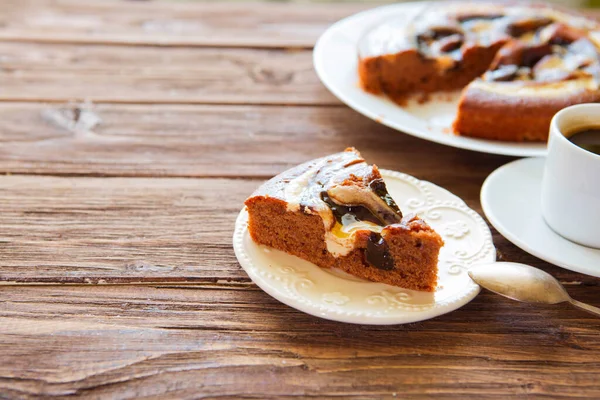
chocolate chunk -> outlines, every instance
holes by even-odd
[[[417,39],[420,40],[427,41],[438,40],[448,36],[455,35],[455,34],[462,35],[462,31],[458,28],[450,26],[439,26],[437,27],[432,27],[425,31],[417,35]]]
[[[544,30],[540,32],[540,39],[550,44],[562,46],[567,46],[574,42],[586,37],[587,35],[585,31],[561,23],[557,23],[544,29]]]
[[[545,56],[552,53],[552,46],[546,43],[529,46],[519,43],[511,46],[507,46],[498,53],[493,69],[498,69],[499,66],[508,65],[513,65],[531,68],[540,60]]]
[[[401,220],[402,216],[401,211],[391,196],[390,196],[385,183],[383,179],[375,179],[370,182],[369,186],[372,191],[378,196],[397,214],[390,223],[394,223],[398,222],[398,216]]]
[[[360,221],[366,221],[371,222],[378,225],[381,225],[381,221],[367,208],[359,205],[357,206],[350,206],[340,205],[334,202],[329,196],[325,190],[321,194],[321,199],[328,205],[337,221],[342,225],[342,216],[349,214],[355,216],[356,219]]]
[[[526,48],[523,52],[522,60],[520,64],[521,66],[525,66],[531,68],[539,61],[545,56],[552,53],[552,47],[547,44],[538,45]]]
[[[371,232],[368,238],[365,253],[365,258],[368,264],[382,270],[390,270],[394,269],[394,259],[384,238],[379,233]]]
[[[519,65],[522,58],[523,46],[519,44],[514,43],[510,43],[504,47],[498,52],[494,61],[490,69],[496,69],[504,65]]]
[[[552,19],[545,17],[541,16],[539,17],[532,17],[526,18],[519,20],[514,21],[508,24],[506,28],[506,33],[514,37],[519,37],[529,32],[533,32],[554,22]]]
[[[444,38],[437,41],[437,49],[441,52],[447,53],[458,49],[462,46],[463,42],[463,36],[456,34]]]

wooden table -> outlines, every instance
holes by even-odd
[[[485,292],[460,310],[428,321],[400,326],[357,326],[322,320],[286,307],[257,288],[237,263],[231,244],[233,224],[244,200],[262,181],[300,162],[353,146],[381,167],[401,171],[448,188],[480,213],[479,192],[486,175],[512,158],[454,149],[403,135],[360,116],[336,100],[319,82],[312,68],[311,46],[327,25],[368,5],[209,4],[91,0],[13,0],[0,6],[0,282],[38,285],[0,287],[0,398],[74,397],[88,398],[307,397],[330,398],[426,397],[453,398],[561,397],[600,398],[600,320],[566,306],[537,307],[516,303]],[[600,306],[598,279],[554,267],[523,252],[496,233],[493,237],[501,258],[533,264],[557,276],[575,298]]]

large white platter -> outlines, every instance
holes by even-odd
[[[450,126],[455,116],[458,94],[453,95],[434,96],[431,102],[423,104],[413,101],[403,108],[382,97],[369,94],[359,88],[357,70],[359,40],[367,31],[383,21],[396,20],[409,20],[424,7],[432,4],[427,2],[418,3],[402,3],[384,6],[356,14],[340,21],[331,26],[318,40],[314,50],[314,66],[319,77],[325,86],[343,102],[360,113],[374,120],[397,130],[428,140],[456,147],[489,153],[518,156],[544,156],[546,152],[546,143],[512,143],[484,140],[458,136],[450,133]]]
[[[467,275],[468,268],[474,264],[495,262],[496,256],[489,228],[480,216],[457,197],[443,188],[401,173],[382,170],[389,191],[404,213],[417,213],[423,218],[443,237],[445,244],[440,253],[439,263],[438,288],[432,293],[413,291],[388,285],[361,280],[338,271],[326,270],[294,256],[254,243],[248,234],[247,223],[248,215],[245,209],[240,212],[236,224],[233,239],[235,253],[241,265],[255,283],[271,296],[294,308],[319,317],[343,322],[375,325],[408,323],[432,318],[452,311],[467,303],[477,295],[479,288]]]

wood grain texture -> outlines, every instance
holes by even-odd
[[[162,1],[122,1],[114,0],[92,1],[60,0],[4,0],[0,5],[0,39],[21,42],[125,44],[161,46],[183,45],[188,46],[271,47],[312,47],[318,37],[329,25],[342,18],[376,5],[370,4],[286,4],[243,3]]]
[[[391,397],[398,392],[415,396],[502,398],[511,395],[557,394],[587,397],[597,394],[597,328],[587,315],[563,307],[539,310],[486,296],[450,316],[404,327],[356,327],[319,320],[281,305],[254,286],[236,262],[231,245],[232,225],[245,197],[268,175],[299,161],[333,151],[351,136],[367,156],[385,168],[404,170],[447,187],[480,212],[478,200],[480,184],[488,173],[509,158],[474,153],[437,145],[390,131],[343,108],[282,107],[260,114],[265,107],[210,106],[134,106],[100,105],[93,110],[104,122],[93,129],[96,135],[134,140],[125,147],[110,140],[104,149],[79,147],[89,139],[89,132],[66,128],[41,111],[56,109],[35,104],[5,104],[2,121],[2,161],[30,156],[19,168],[24,172],[83,176],[69,177],[7,175],[0,177],[0,279],[4,281],[62,283],[197,282],[196,288],[93,287],[33,288],[0,287],[0,339],[4,369],[0,368],[0,393],[7,397],[66,396],[117,398],[148,396],[193,397],[197,395],[238,397],[335,396],[362,398]],[[545,269],[566,283],[574,297],[597,305],[597,279],[553,267],[524,253],[495,233],[494,241],[503,259],[527,262]],[[151,142],[160,149],[145,155],[166,169],[181,159],[190,145],[194,149],[186,159],[200,178],[100,178],[85,175],[134,175],[141,172],[124,172]],[[227,178],[212,178],[215,159],[205,164],[204,153],[228,160]],[[243,153],[251,145],[242,138],[260,136],[260,146]],[[33,152],[35,142],[46,146],[58,139],[53,148]],[[165,151],[164,142],[177,141],[173,155]],[[274,157],[255,170],[267,153]],[[234,115],[251,115],[255,118],[237,120]],[[226,114],[210,123],[210,114]],[[17,158],[14,144],[23,144]],[[242,173],[256,178],[235,179]],[[242,152],[244,157],[231,157],[230,153]],[[149,162],[134,171],[151,168]],[[55,167],[72,164],[68,171]],[[453,168],[439,168],[439,161]],[[113,152],[118,157],[103,159]],[[40,364],[38,352],[45,354]]]
[[[358,148],[366,158],[384,168],[399,170],[442,185],[454,182],[472,183],[474,190],[492,170],[512,159],[507,157],[484,154],[443,146],[402,134],[372,121],[345,107],[239,106],[215,105],[186,106],[182,105],[97,105],[88,110],[101,121],[90,129],[85,129],[87,113],[78,111],[76,120],[75,106],[16,103],[0,103],[0,173],[114,176],[249,177],[268,178],[304,161],[340,151],[350,146]],[[439,168],[441,164],[453,168]]]
[[[281,4],[214,2],[182,2],[169,0],[157,1],[123,1],[115,0],[93,1],[60,0],[4,0],[0,5],[0,40],[6,41],[48,43],[86,43],[124,45],[165,46],[191,46],[285,48],[311,48],[319,36],[330,25],[340,19],[387,2],[383,1],[367,4],[357,2],[326,4]],[[586,14],[599,18],[600,12],[589,10]]]
[[[94,45],[85,44],[73,45],[29,43],[0,43],[0,101],[16,100],[23,101],[83,101],[131,103],[211,103],[258,104],[308,104],[323,105],[340,103],[319,81],[313,69],[311,50],[279,50],[169,47],[165,48]]]
[[[0,386],[5,397],[36,398],[42,392],[46,397],[107,398],[171,397],[280,398],[305,397],[330,398],[468,398],[503,399],[508,397],[593,398],[600,396],[597,371],[600,366],[600,321],[584,313],[561,306],[535,308],[485,293],[460,310],[433,320],[401,326],[359,326],[326,321],[299,312],[277,302],[256,288],[217,285],[189,289],[136,287],[4,288],[0,293],[0,346],[3,362],[0,366]],[[571,293],[591,301],[593,288],[571,288]],[[42,355],[32,349],[44,349]]]
[[[0,178],[0,218],[2,250],[0,254],[1,281],[18,281],[95,283],[99,281],[117,282],[160,281],[212,281],[247,278],[240,268],[231,249],[231,239],[234,221],[245,199],[258,183],[251,180],[196,179],[174,179],[72,178],[5,176]]]
[[[89,284],[106,283],[183,282],[216,283],[229,281],[247,283],[248,277],[238,264],[232,249],[231,239],[235,220],[245,200],[263,180],[246,179],[116,178],[14,176],[0,176],[0,279],[0,283],[70,283]],[[504,260],[530,263],[544,268],[563,281],[597,286],[597,279],[553,267],[523,252],[495,233],[493,240]],[[478,202],[479,187],[478,178],[473,177],[446,187],[462,198],[477,211],[481,212]]]
[[[512,158],[453,149],[394,132],[347,109],[322,87],[312,69],[310,46],[327,25],[368,5],[241,4],[108,0],[4,0],[0,6],[0,399],[90,398],[94,399],[169,398],[442,398],[463,399],[550,398],[579,399],[600,398],[600,323],[589,315],[565,306],[533,307],[484,293],[460,310],[428,321],[400,326],[359,326],[325,321],[286,307],[256,287],[236,262],[231,243],[233,224],[245,198],[265,179],[303,161],[354,146],[379,167],[402,171],[447,188],[480,213],[479,190],[486,175]],[[554,267],[527,254],[493,232],[500,259],[528,263],[543,268],[561,280],[574,298],[599,306],[597,279]],[[67,102],[86,100],[103,103],[83,107]],[[8,282],[23,284],[38,282],[56,286],[8,286]]]

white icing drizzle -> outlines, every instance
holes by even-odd
[[[326,203],[321,200],[320,193],[321,188],[317,185],[311,185],[310,182],[315,177],[323,163],[323,162],[311,166],[311,167],[306,171],[289,182],[286,186],[284,192],[285,201],[287,202],[287,211],[294,212],[300,211],[300,206],[305,205],[304,212],[308,214],[318,213],[322,218],[326,231],[330,229],[334,223],[334,218],[332,213]]]
[[[478,80],[471,83],[471,89],[477,89],[500,95],[512,97],[528,97],[532,96],[539,97],[553,98],[565,96],[566,93],[572,93],[580,91],[595,91],[599,89],[599,83],[592,77],[587,78],[582,78],[575,80],[571,80],[548,83],[542,86],[536,85],[523,85],[520,81],[510,82],[504,82],[504,85],[498,85],[493,82],[489,82]]]
[[[326,231],[325,238],[327,249],[335,257],[344,256],[354,249],[355,246],[356,234],[359,230],[367,230],[379,233],[383,230],[383,227],[377,225],[366,221],[359,221],[352,215],[347,214],[342,217],[343,224],[336,223],[332,230]]]
[[[385,20],[376,25],[362,37],[359,43],[359,51],[361,58],[391,54],[416,47],[414,36],[420,32],[424,32],[431,28],[449,26],[460,26],[465,35],[465,42],[473,42],[488,46],[494,41],[501,37],[506,25],[512,21],[538,17],[546,17],[588,31],[591,40],[600,46],[600,34],[597,23],[591,19],[566,13],[546,7],[510,6],[510,7],[494,4],[491,1],[479,4],[471,3],[466,8],[464,4],[459,3],[440,7],[438,4],[421,8],[409,15],[399,14]],[[493,15],[495,12],[503,16],[492,20],[476,19],[458,24],[452,20],[454,15],[467,14]],[[535,32],[527,32],[518,39],[523,43],[535,42]],[[443,55],[436,52],[435,56],[439,57]]]
[[[288,182],[284,190],[284,197],[287,204],[287,212],[303,212],[307,214],[319,214],[323,221],[325,232],[324,239],[326,243],[327,250],[335,257],[345,256],[355,248],[356,232],[362,230],[367,230],[380,233],[383,228],[376,224],[366,221],[358,221],[354,215],[347,214],[342,217],[341,224],[337,222],[328,204],[321,199],[321,192],[326,188],[335,189],[341,176],[334,172],[329,175],[326,170],[329,166],[330,160],[325,159],[311,166],[304,172]],[[336,161],[347,174],[346,168],[358,168],[364,161],[354,153],[348,153],[346,157]],[[315,182],[315,179],[322,179],[328,177],[328,182]],[[319,175],[324,170],[323,174]]]
[[[290,181],[286,186],[284,192],[285,199],[287,203],[287,211],[300,211],[300,204],[304,196],[303,195],[306,190],[311,179],[316,175],[318,168],[312,167],[306,171],[302,174]]]

